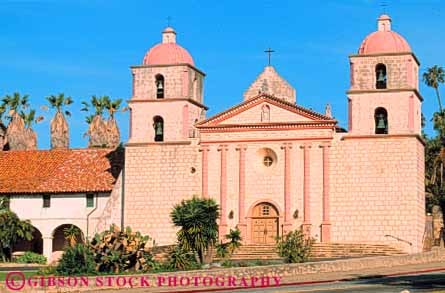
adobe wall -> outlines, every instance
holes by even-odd
[[[130,226],[135,231],[139,231],[150,236],[155,239],[156,243],[162,245],[175,243],[176,237],[176,230],[170,220],[170,214],[175,204],[179,204],[182,199],[187,199],[200,194],[201,186],[201,175],[199,159],[199,149],[195,142],[191,143],[167,143],[147,144],[136,146],[129,144],[126,148],[126,156],[125,179],[124,226]]]
[[[376,81],[376,76],[375,69],[376,65],[380,63],[385,64],[387,71],[387,83],[388,89],[418,88],[418,73],[419,65],[411,53],[402,53],[395,55],[354,55],[350,56],[350,67],[351,90],[364,90],[375,89]]]
[[[291,229],[298,229],[303,222],[304,210],[304,151],[303,146],[310,145],[308,152],[310,169],[309,173],[310,221],[312,225],[311,235],[319,241],[321,236],[320,227],[322,220],[323,166],[323,151],[320,146],[331,140],[332,130],[327,129],[298,131],[261,131],[249,132],[205,133],[201,134],[202,143],[208,145],[208,191],[209,197],[214,198],[219,204],[220,200],[221,176],[221,143],[214,142],[220,139],[225,138],[224,144],[227,149],[227,196],[225,217],[228,225],[227,231],[239,224],[239,179],[240,153],[239,148],[242,144],[245,148],[245,201],[243,209],[247,218],[247,234],[243,237],[247,242],[251,241],[251,228],[249,220],[250,212],[256,204],[263,202],[271,203],[279,210],[279,231],[281,235],[281,226],[284,222],[285,206],[284,202],[285,198],[284,184],[285,180],[285,155],[284,144],[290,145],[289,155],[290,167],[289,177],[290,185],[290,213]],[[263,163],[266,148],[275,155],[273,165],[267,168]],[[269,137],[275,138],[279,141],[262,141]],[[307,137],[320,138],[312,140],[306,140]],[[233,212],[233,218],[229,217],[230,212]],[[239,140],[241,137],[249,140]],[[213,143],[205,143],[207,141],[213,141]]]
[[[267,122],[286,122],[309,121],[313,121],[313,120],[303,116],[277,106],[267,103],[261,103],[248,110],[240,113],[228,119],[220,122],[223,124],[233,124]],[[269,107],[270,111],[269,116],[269,121],[261,121],[260,119],[262,115],[262,107],[266,105]]]
[[[128,143],[135,143],[154,142],[155,132],[153,124],[154,124],[154,117],[159,116],[163,118],[164,124],[164,141],[182,141],[187,139],[194,124],[195,119],[199,119],[201,112],[201,108],[186,101],[170,101],[163,99],[165,100],[155,100],[152,102],[134,102],[130,101],[131,113],[131,136]]]
[[[389,92],[382,90],[364,94],[363,93],[355,94],[349,93],[348,96],[350,100],[350,117],[352,120],[350,132],[353,134],[361,134],[368,135],[375,133],[375,111],[377,107],[383,107],[388,111],[388,134],[399,133],[421,133],[421,102],[414,91]]]
[[[383,243],[392,245],[403,249],[407,252],[418,252],[422,250],[422,243],[425,221],[423,144],[417,137],[411,136],[399,137],[395,136],[371,137],[352,137],[344,136],[344,141],[339,134],[331,148],[330,168],[331,172],[330,191],[332,230],[332,242],[352,242]],[[394,239],[395,237],[411,242],[412,246],[402,241]]]

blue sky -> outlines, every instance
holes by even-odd
[[[94,94],[129,99],[131,95],[131,76],[129,65],[140,65],[147,50],[161,40],[161,32],[166,25],[168,15],[172,18],[171,22],[178,34],[178,42],[192,54],[197,67],[206,73],[204,103],[211,108],[207,115],[212,115],[242,101],[242,94],[267,63],[266,48],[271,46],[275,51],[271,62],[279,73],[297,89],[297,104],[323,112],[326,103],[330,103],[335,116],[345,128],[347,124],[347,100],[345,92],[349,85],[348,55],[356,52],[362,40],[376,28],[376,19],[382,11],[381,1],[360,0],[340,1],[277,1],[178,1],[48,0],[0,0],[0,96],[17,91],[30,95],[32,105],[48,118],[34,127],[38,134],[38,148],[49,148],[49,122],[53,113],[40,110],[40,106],[46,104],[45,96],[61,92],[74,97],[75,103],[70,108],[74,115],[68,119],[71,127],[71,147],[85,147],[88,140],[82,137],[88,126],[85,122],[85,112],[80,112],[81,102]],[[442,0],[384,1],[390,5],[386,9],[393,19],[393,28],[407,39],[421,63],[421,71],[435,64],[445,66],[445,37],[444,4]],[[421,91],[424,97],[423,112],[429,119],[437,106],[433,90],[422,86]],[[123,142],[128,138],[128,113],[117,114]],[[431,134],[431,124],[428,120],[427,132]]]

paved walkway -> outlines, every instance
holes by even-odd
[[[407,265],[389,268],[383,268],[368,270],[362,270],[350,272],[310,274],[300,275],[284,278],[280,281],[285,285],[275,289],[271,288],[266,291],[268,292],[286,292],[286,290],[282,291],[282,288],[295,288],[295,286],[302,286],[313,285],[317,283],[327,283],[342,280],[349,280],[354,281],[377,278],[382,278],[385,276],[390,276],[405,275],[414,273],[441,272],[445,272],[445,262],[434,263],[415,265]],[[196,288],[185,289],[170,287],[145,287],[147,288],[123,289],[126,291],[135,292],[218,292],[231,292],[228,290],[233,290],[232,292],[244,291],[247,292],[265,292],[265,288],[250,290],[239,290],[236,288],[228,288],[224,289],[220,287]],[[113,292],[118,290],[100,290],[88,291],[91,292]],[[309,289],[307,292],[311,292]]]

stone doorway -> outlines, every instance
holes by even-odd
[[[261,203],[256,205],[253,211],[251,228],[252,230],[252,244],[264,244],[271,245],[276,243],[276,237],[278,236],[279,218],[278,211],[272,204],[268,203]]]

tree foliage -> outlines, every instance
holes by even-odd
[[[87,275],[96,273],[95,266],[94,257],[92,252],[86,244],[82,244],[78,243],[72,247],[70,246],[66,247],[59,262],[57,266],[56,271],[59,275],[71,276],[76,275]]]
[[[432,115],[433,127],[437,135],[429,139],[425,134],[424,137],[426,139],[425,156],[425,170],[426,196],[427,210],[431,210],[432,205],[439,205],[444,212],[445,210],[445,188],[444,179],[445,175],[444,171],[445,157],[445,112],[442,107],[442,103],[440,93],[440,85],[445,82],[445,72],[442,67],[435,65],[432,67],[427,69],[423,76],[423,80],[426,85],[434,89],[438,103],[438,110]]]
[[[206,199],[195,198],[188,200],[184,200],[179,204],[176,205],[171,213],[172,222],[176,226],[180,228],[176,235],[180,246],[184,249],[196,253],[199,263],[203,265],[206,256],[206,260],[212,252],[212,248],[216,243],[218,236],[218,229],[217,220],[219,217],[219,207],[213,199]]]
[[[33,237],[34,228],[31,224],[29,220],[20,220],[18,216],[8,208],[3,208],[5,209],[0,209],[0,257],[4,262],[6,259],[10,259],[10,255],[13,244],[17,242],[17,240],[22,239],[30,241]]]
[[[73,99],[69,96],[66,97],[64,93],[60,93],[57,95],[51,95],[45,98],[48,101],[51,108],[56,109],[57,112],[63,113],[68,116],[71,116],[71,112],[67,110],[63,111],[63,107],[66,106],[73,104]]]
[[[299,263],[307,261],[310,255],[311,250],[313,245],[315,241],[313,238],[306,237],[301,230],[290,231],[286,236],[278,238],[277,246],[277,250],[279,255],[284,258],[285,263]]]

